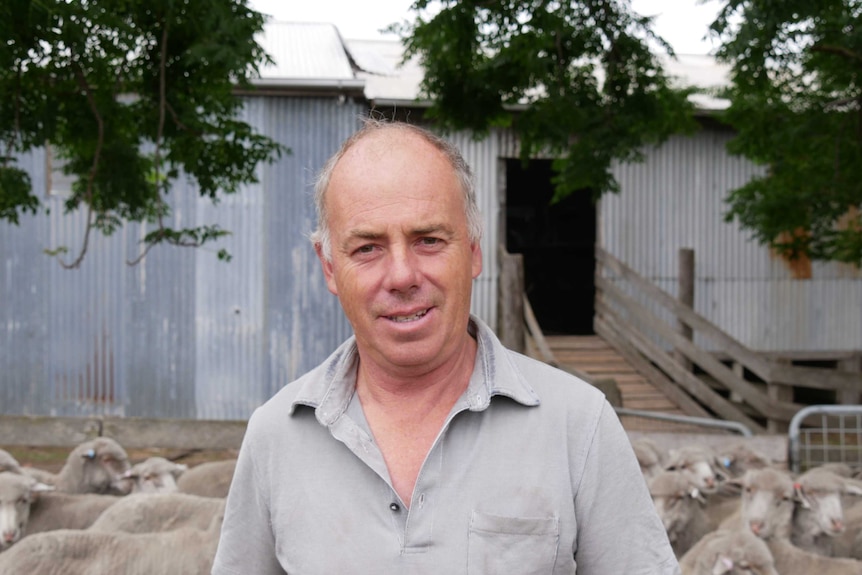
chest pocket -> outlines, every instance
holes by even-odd
[[[553,572],[559,540],[559,520],[556,516],[550,517],[504,517],[473,511],[470,522],[468,548],[468,575],[488,574],[501,575],[546,575]]]

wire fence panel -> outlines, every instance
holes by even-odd
[[[788,460],[791,471],[797,473],[828,463],[843,463],[857,471],[862,470],[862,405],[813,405],[801,409],[791,420],[788,432]]]

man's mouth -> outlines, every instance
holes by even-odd
[[[425,316],[430,310],[426,309],[410,315],[391,316],[387,316],[387,319],[397,323],[404,323],[418,320]]]

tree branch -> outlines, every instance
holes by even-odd
[[[812,51],[826,53],[835,54],[862,63],[862,54],[858,53],[846,48],[840,46],[826,45],[816,45],[811,48]]]
[[[89,172],[85,197],[85,201],[88,205],[87,218],[87,224],[81,249],[78,256],[72,263],[68,264],[58,258],[60,265],[66,269],[78,268],[83,260],[88,248],[89,237],[93,227],[93,192],[95,177],[99,167],[101,153],[104,143],[104,123],[92,92],[92,88],[88,83],[80,64],[76,61],[72,61],[71,66],[79,85],[86,95],[90,109],[97,123],[97,142],[93,157],[93,162]]]

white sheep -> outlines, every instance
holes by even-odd
[[[210,575],[218,540],[222,517],[217,517],[206,530],[183,528],[168,532],[138,534],[97,532],[88,530],[60,530],[41,533],[25,537],[7,551],[0,554],[0,574],[76,575],[154,575],[159,574]]]
[[[34,494],[50,487],[42,485],[28,476],[4,470],[0,475],[0,551],[7,549],[23,537],[30,517],[31,503]]]
[[[0,448],[0,472],[7,471],[21,474],[21,467],[19,463],[11,454],[4,450]]]
[[[185,464],[174,463],[162,457],[155,456],[134,465],[123,475],[132,482],[131,493],[161,493],[178,491],[177,480],[188,468]]]
[[[655,441],[647,437],[639,437],[632,439],[631,444],[634,451],[644,477],[648,479],[656,475],[664,470],[667,454],[664,450],[661,449]]]
[[[186,527],[206,529],[214,519],[224,513],[225,499],[199,496],[181,493],[139,493],[125,497],[109,508],[88,528],[93,531],[140,533],[175,530]]]
[[[773,538],[766,541],[767,545],[772,553],[776,568],[781,575],[862,575],[862,561],[848,558],[829,557],[803,550],[795,546],[787,538]]]
[[[25,531],[28,536],[35,533],[64,529],[84,529],[88,527],[107,509],[123,498],[122,496],[103,494],[73,494],[56,492],[38,493],[33,499],[30,506],[30,517]]]
[[[745,530],[717,530],[705,535],[680,560],[681,575],[780,575],[775,566],[772,554],[764,541]]]
[[[722,529],[747,529],[765,541],[773,556],[776,570],[783,575],[862,575],[862,562],[851,559],[827,557],[798,548],[791,543],[792,522],[796,501],[796,492],[793,478],[786,472],[772,468],[750,469],[741,479],[743,489],[739,514],[721,525]]]
[[[705,534],[713,531],[715,527],[703,511],[705,500],[704,495],[699,491],[697,478],[687,471],[662,471],[650,479],[648,483],[650,493],[676,556],[681,557]]]
[[[730,481],[740,484],[742,488],[740,507],[736,512],[720,524],[719,528],[735,528],[748,529],[757,536],[766,539],[776,536],[789,538],[795,505],[795,490],[793,478],[787,471],[769,468],[748,470],[742,477]]]
[[[58,491],[69,493],[108,493],[123,495],[129,494],[131,483],[123,477],[130,467],[128,457],[125,451],[115,440],[105,437],[99,437],[81,444],[71,451],[64,466],[57,475],[55,485]]]
[[[727,479],[727,475],[723,472],[721,464],[712,449],[706,446],[692,445],[669,450],[665,470],[686,470],[698,478],[698,487],[701,492],[707,494],[716,492],[719,487],[719,483]]]
[[[793,521],[791,540],[794,545],[806,550],[828,556],[833,555],[833,540],[846,531],[842,498],[846,495],[862,495],[862,482],[845,475],[838,475],[831,468],[814,468],[800,475],[795,481],[797,501]]]
[[[179,477],[177,484],[180,492],[207,497],[226,497],[229,490],[236,466],[236,459],[223,460],[201,463],[190,468]]]
[[[768,456],[750,445],[750,443],[743,441],[739,441],[716,448],[715,454],[717,459],[725,473],[730,477],[741,477],[744,473],[750,469],[759,469],[775,466],[775,462]]]

